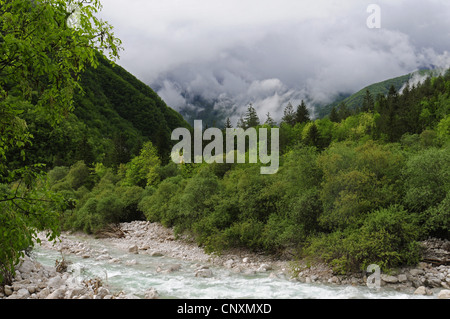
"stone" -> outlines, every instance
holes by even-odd
[[[120,263],[120,259],[118,258],[113,258],[109,260],[108,263],[112,264],[115,263]]]
[[[50,290],[47,288],[45,288],[41,290],[37,295],[38,299],[46,299],[49,294],[50,294]]]
[[[22,288],[17,291],[17,295],[22,299],[26,299],[26,298],[30,297],[30,293],[29,293],[28,289],[24,288]]]
[[[86,293],[86,288],[79,287],[69,290],[66,294],[67,298],[70,299],[74,299],[74,298],[82,295]]]
[[[213,275],[212,271],[209,269],[200,269],[195,272],[195,277],[208,278],[212,277]]]
[[[416,277],[423,274],[423,270],[421,269],[413,268],[415,269],[410,269],[409,272],[411,275],[412,276]]]
[[[381,280],[382,280],[387,283],[397,283],[399,281],[397,277],[396,276],[392,276],[384,274],[381,275]]]
[[[4,288],[4,292],[6,296],[9,296],[13,294],[13,290],[12,286],[10,286],[6,285]]]
[[[418,287],[414,292],[414,295],[426,295],[427,293],[426,288],[423,286]]]
[[[155,257],[160,257],[164,256],[162,252],[156,251],[154,251],[150,253],[150,256]]]
[[[438,295],[437,298],[440,299],[450,299],[450,290],[441,290]]]
[[[157,299],[159,298],[159,294],[156,290],[155,288],[152,288],[148,289],[145,293],[145,299]]]
[[[266,264],[261,264],[259,268],[258,267],[257,272],[265,272],[272,269],[272,267],[270,265]]]
[[[180,270],[181,268],[181,264],[173,264],[175,265],[170,265],[167,269],[167,271],[171,273],[171,272],[175,272]],[[202,267],[201,269],[203,269]]]
[[[19,273],[24,273],[28,274],[36,270],[36,267],[34,262],[30,259],[27,257],[26,257],[19,266],[18,269],[21,272]]]
[[[126,266],[130,266],[138,264],[136,263],[138,262],[134,259],[130,260],[127,260],[125,263]]]
[[[101,255],[97,257],[96,258],[97,261],[106,260],[108,260],[112,258],[109,254],[104,254],[102,255]]]
[[[139,250],[137,245],[131,245],[130,247],[129,245],[128,252],[138,254],[138,250]]]
[[[31,294],[35,293],[37,289],[37,286],[35,285],[31,285],[27,287],[28,292]]]
[[[250,261],[248,257],[244,257],[246,258],[243,258],[243,263],[249,263]]]
[[[59,288],[52,293],[48,295],[45,299],[64,299],[64,296],[66,292],[66,289],[64,288]]]
[[[100,299],[104,299],[104,297],[110,294],[109,290],[104,287],[100,287],[97,291],[97,292],[96,296]]]
[[[329,279],[328,278],[328,283],[338,284],[340,282],[338,277],[334,276],[332,277]]]
[[[402,274],[398,275],[398,281],[401,282],[406,282],[408,279],[406,275],[405,274]]]
[[[229,268],[227,269],[231,269],[234,263],[234,260],[232,259],[230,259],[228,260],[223,263],[224,267]]]
[[[48,280],[47,286],[50,288],[58,288],[63,284],[62,279],[60,276],[56,276]]]
[[[276,274],[273,272],[272,271],[269,275],[269,278],[273,279],[277,279],[278,278],[277,274]]]
[[[431,277],[433,278],[428,279],[426,282],[427,285],[433,288],[437,288],[441,287],[441,280],[437,279],[439,278]]]

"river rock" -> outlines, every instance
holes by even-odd
[[[272,267],[270,265],[266,264],[261,264],[259,268],[258,267],[257,272],[265,272],[272,269]]]
[[[418,287],[414,292],[414,295],[426,295],[426,288],[423,286]]]
[[[150,254],[150,256],[155,257],[161,257],[165,255],[161,252],[159,251],[158,251],[152,251]]]
[[[13,290],[12,286],[6,285],[4,287],[4,292],[6,296],[8,296],[12,295],[14,290]]]
[[[40,299],[46,299],[47,297],[50,293],[50,292],[49,288],[45,288],[43,289],[39,292],[37,294],[37,298]]]
[[[28,292],[31,294],[35,293],[37,290],[37,286],[35,285],[31,285],[27,287]]]
[[[104,287],[100,287],[99,289],[98,287],[97,293],[95,297],[97,297],[94,299],[102,299],[106,296],[110,294],[109,290],[108,289]]]
[[[18,271],[21,273],[28,274],[35,271],[36,269],[36,265],[29,257],[25,255],[24,259],[23,259],[18,268]]]
[[[125,263],[126,266],[130,266],[138,264],[136,263],[138,262],[134,259],[130,260],[127,260]]]
[[[213,275],[212,271],[209,269],[200,269],[195,272],[195,277],[207,278],[211,278]]]
[[[50,288],[58,288],[63,284],[62,279],[58,274],[57,276],[56,276],[52,278],[48,281],[47,286]]]
[[[438,299],[450,299],[450,290],[441,290],[438,295]]]
[[[433,295],[433,292],[429,289],[423,286],[421,286],[414,291],[414,295]]]
[[[48,295],[45,299],[64,299],[64,296],[66,292],[66,289],[64,288],[59,288],[52,293]]]
[[[425,283],[430,287],[434,288],[438,288],[441,287],[441,280],[437,279],[439,278],[431,277],[433,278],[427,279]]]
[[[29,297],[30,297],[30,293],[29,293],[28,289],[24,288],[22,288],[17,291],[18,298],[19,297],[21,299],[25,299]]]
[[[130,247],[129,245],[128,252],[138,254],[138,250],[139,250],[137,245],[131,245]]]
[[[148,289],[145,293],[145,299],[157,299],[159,298],[159,294],[155,288],[152,288]]]
[[[382,280],[387,283],[397,283],[399,281],[397,277],[396,276],[392,276],[384,274],[381,275],[381,280]]]
[[[415,269],[410,269],[409,272],[412,276],[416,277],[423,274],[425,272],[421,269],[413,268]]]
[[[175,272],[180,270],[181,268],[181,264],[172,264],[174,265],[170,265],[167,269],[167,271],[171,273],[171,272]]]
[[[86,293],[87,291],[87,289],[83,287],[79,287],[72,289],[66,292],[66,295],[68,299],[75,299],[75,298],[80,296]]]
[[[332,276],[329,280],[328,278],[328,283],[339,284],[340,282],[339,278],[336,276]]]
[[[230,259],[226,261],[223,264],[223,266],[229,269],[231,269],[233,267],[234,261],[233,259]]]

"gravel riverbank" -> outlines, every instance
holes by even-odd
[[[138,221],[129,223],[123,223],[113,237],[95,239],[112,245],[127,254],[127,259],[113,258],[106,249],[99,250],[89,246],[83,239],[89,236],[82,234],[76,234],[80,241],[68,234],[62,234],[57,244],[50,244],[42,235],[42,246],[60,252],[62,256],[74,254],[84,259],[104,260],[109,263],[121,263],[125,265],[133,265],[136,261],[132,258],[133,254],[147,254],[153,256],[164,256],[177,259],[195,262],[196,266],[193,270],[195,277],[213,277],[210,267],[215,266],[224,267],[234,272],[249,274],[263,273],[270,277],[275,277],[307,283],[360,286],[367,285],[367,275],[362,273],[349,276],[339,276],[334,274],[330,268],[324,265],[307,266],[287,260],[277,260],[270,256],[261,255],[239,250],[230,251],[220,256],[206,254],[203,249],[186,239],[176,240],[172,230],[155,223]],[[64,271],[65,265],[60,263],[54,267],[43,266],[29,257],[25,257],[17,272],[13,284],[0,289],[0,298],[13,299],[134,299],[138,297],[122,293],[114,293],[97,278],[81,281],[72,273]],[[389,274],[381,274],[380,289],[393,289],[410,294],[430,296],[441,299],[450,299],[450,266],[422,262],[414,268],[401,268]],[[449,258],[450,241],[431,239],[423,243],[424,254]],[[158,292],[149,286],[144,298],[153,299],[158,298]],[[163,272],[176,272],[179,268],[175,265],[156,270]]]

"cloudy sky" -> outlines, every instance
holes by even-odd
[[[123,42],[124,49],[119,64],[156,90],[168,105],[178,110],[191,106],[185,97],[197,94],[217,102],[215,107],[230,107],[231,103],[239,110],[243,110],[248,103],[253,103],[261,117],[268,112],[279,118],[286,103],[307,99],[310,104],[317,102],[325,103],[341,92],[355,92],[370,84],[405,74],[430,65],[445,67],[450,67],[450,0],[321,0],[103,0],[101,16],[115,27],[115,33]],[[372,13],[367,11],[369,4],[377,4],[381,10],[381,28],[368,28],[367,21]]]

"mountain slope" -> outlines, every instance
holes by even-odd
[[[27,122],[34,137],[33,145],[28,148],[28,156],[27,161],[31,163],[44,163],[50,166],[57,165],[70,165],[79,160],[83,160],[88,163],[101,162],[108,166],[115,166],[127,162],[134,156],[138,154],[143,142],[150,141],[157,147],[162,158],[167,161],[172,146],[171,135],[172,130],[179,127],[190,127],[180,114],[169,108],[161,98],[149,87],[118,65],[112,66],[110,62],[104,59],[100,59],[97,69],[90,68],[83,74],[81,84],[85,94],[76,93],[74,97],[74,110],[57,128],[53,128],[43,119],[37,118],[31,109],[27,115]]]
[[[385,95],[389,92],[389,87],[394,86],[396,90],[400,90],[404,85],[410,81],[415,77],[423,77],[433,72],[429,70],[422,70],[380,82],[372,84],[349,96],[341,96],[332,103],[328,105],[321,107],[317,107],[318,113],[318,117],[322,118],[328,115],[331,111],[333,107],[337,107],[340,103],[344,102],[350,110],[354,110],[362,105],[363,99],[366,93],[366,90],[369,90],[372,95],[375,99],[378,94]]]

